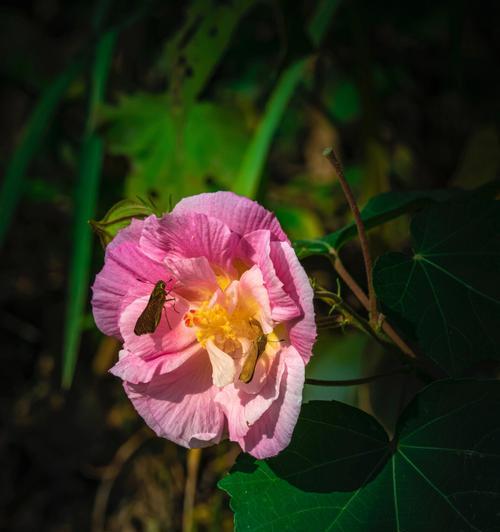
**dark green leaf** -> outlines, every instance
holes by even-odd
[[[374,197],[366,205],[360,213],[367,229],[371,229],[407,213],[412,212],[432,202],[446,201],[454,192],[442,190],[430,191],[387,192]],[[322,238],[313,240],[298,240],[293,243],[296,251],[300,259],[312,255],[327,254],[333,250],[337,251],[347,242],[357,236],[357,229],[353,222],[346,226]]]
[[[489,358],[500,359],[500,285],[498,278],[500,267],[500,202],[472,200],[455,202],[426,210],[415,217],[411,225],[413,240],[413,254],[390,253],[379,258],[374,269],[374,284],[380,302],[413,324],[416,335],[423,350],[451,375],[460,375],[464,368],[481,359]]]
[[[230,474],[219,483],[231,496],[236,530],[261,531],[296,530],[369,532],[466,531],[498,530],[500,526],[500,516],[497,511],[500,500],[500,432],[498,425],[500,410],[500,383],[492,381],[442,381],[433,384],[421,392],[406,409],[398,425],[398,444],[389,443],[380,425],[367,414],[340,403],[317,402],[304,405],[291,445],[277,457],[266,461],[255,460],[246,455],[241,456]]]

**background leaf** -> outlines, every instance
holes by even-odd
[[[446,201],[452,195],[453,191],[437,190],[435,191],[408,191],[402,192],[398,191],[383,193],[369,200],[361,212],[361,216],[365,224],[366,229],[371,229],[407,213],[415,211],[432,202]],[[298,256],[302,259],[312,255],[328,254],[331,249],[338,250],[346,243],[357,236],[357,230],[355,224],[351,223],[344,227],[319,239],[298,240],[293,243]]]
[[[500,396],[500,383],[492,381],[464,381],[439,381],[424,389],[406,409],[398,425],[397,445],[389,443],[383,430],[375,420],[363,412],[339,403],[314,402],[304,405],[290,446],[277,457],[266,461],[255,460],[246,455],[241,455],[230,475],[218,484],[232,496],[231,505],[235,513],[235,530],[295,530],[375,532],[438,530],[496,530],[500,525],[500,517],[496,511],[500,497],[500,434],[498,427]],[[425,509],[415,501],[425,502]],[[355,467],[348,467],[353,459]]]
[[[500,359],[500,285],[497,280],[500,264],[500,203],[494,201],[466,200],[430,208],[419,214],[412,220],[413,254],[390,253],[379,258],[374,266],[374,285],[381,303],[413,325],[416,335],[425,354],[432,358],[451,375],[460,375],[466,367],[481,359],[489,358]]]
[[[160,211],[167,211],[171,198],[175,203],[183,197],[209,190],[213,188],[230,189],[248,141],[248,131],[241,112],[235,107],[216,105],[207,102],[194,104],[186,113],[183,124],[175,122],[169,100],[166,96],[139,94],[123,97],[117,107],[107,107],[101,114],[108,123],[107,137],[110,151],[114,154],[127,156],[130,160],[131,169],[126,182],[126,195],[130,198],[152,196]]]
[[[240,0],[236,2],[219,2],[212,0],[196,0],[189,6],[185,22],[182,27],[172,39],[168,41],[162,59],[165,65],[165,71],[170,77],[170,90],[173,105],[186,107],[192,103],[204,87],[226,48],[240,19],[251,6],[255,4],[255,0]]]

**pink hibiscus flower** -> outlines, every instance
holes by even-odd
[[[307,277],[277,219],[257,203],[229,192],[218,192],[185,198],[169,213],[160,218],[151,216],[144,220],[133,220],[130,226],[122,230],[107,247],[104,266],[94,282],[92,304],[96,323],[101,331],[124,341],[119,360],[110,371],[123,380],[126,393],[139,413],[157,434],[186,447],[201,447],[216,443],[227,437],[257,458],[272,457],[288,445],[300,410],[305,366],[309,359],[316,334],[312,290]],[[138,335],[134,331],[139,317],[146,307],[154,287],[161,280],[165,282],[166,299],[158,325],[152,333]]]

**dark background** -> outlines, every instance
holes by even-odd
[[[188,131],[207,140],[207,153],[186,141],[181,165],[134,173],[168,137],[147,128],[159,117],[140,98],[170,93],[174,77],[165,47],[185,24],[185,2],[115,2],[92,4],[80,1],[38,0],[31,2],[2,2],[0,9],[1,109],[0,163],[5,172],[23,138],[23,130],[45,88],[76,59],[86,63],[65,92],[28,165],[18,194],[8,199],[14,216],[2,215],[0,294],[1,361],[0,386],[0,529],[17,531],[128,530],[181,530],[187,465],[186,450],[152,436],[126,400],[119,381],[107,374],[120,348],[115,340],[104,338],[94,326],[88,302],[81,317],[82,338],[73,384],[68,391],[61,387],[64,330],[67,324],[68,277],[76,246],[73,230],[81,164],[81,147],[88,118],[89,75],[93,49],[108,28],[120,27],[110,67],[104,103],[97,110],[96,134],[103,140],[105,149],[95,215],[98,219],[118,200],[141,192],[154,198],[163,209],[184,195],[231,187],[231,176],[266,109],[280,75],[297,60],[310,58],[303,79],[296,87],[273,137],[259,184],[258,199],[275,212],[292,238],[311,238],[336,229],[349,218],[332,171],[320,154],[325,146],[335,145],[361,204],[375,194],[389,190],[477,186],[499,175],[500,157],[498,129],[500,107],[498,3],[460,0],[447,2],[413,1],[403,2],[339,1],[322,44],[318,44],[306,27],[317,6],[310,1],[258,3],[242,17],[228,46],[215,58],[215,67],[195,101],[212,104],[209,114]],[[198,530],[231,530],[232,518],[226,497],[215,484],[230,467],[238,450],[228,443],[203,451],[198,470],[192,527]],[[335,341],[343,354],[334,361],[312,364],[310,372],[335,378],[364,369],[360,354],[371,350],[356,335],[338,333],[322,338],[315,351],[320,362]],[[374,233],[371,242],[375,252],[407,245],[407,222],[403,220]],[[335,395],[389,420],[388,405],[375,405],[372,388],[361,388]],[[309,259],[304,266],[326,284],[336,283],[322,261]],[[356,246],[347,247],[344,259],[362,284],[362,266]],[[89,272],[90,281],[102,265],[103,253],[95,237]],[[123,95],[141,95],[134,112],[112,113],[123,104]],[[165,121],[176,111],[165,107]],[[306,390],[306,398],[317,397],[317,391]],[[370,353],[370,364],[378,363],[377,354]],[[214,7],[233,4],[220,1]]]

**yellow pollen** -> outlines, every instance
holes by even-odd
[[[209,307],[206,301],[196,311],[191,312],[186,322],[187,326],[196,326],[196,336],[200,344],[205,348],[207,340],[211,340],[218,344],[223,343],[228,340],[236,340],[237,336],[227,310],[219,304]]]

